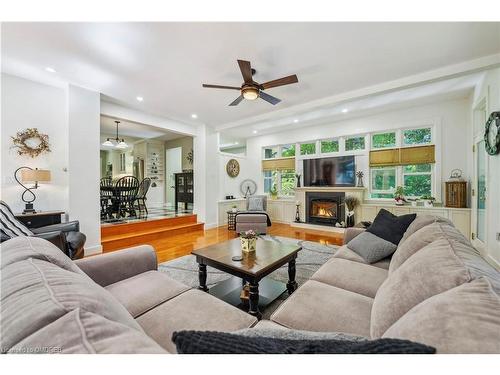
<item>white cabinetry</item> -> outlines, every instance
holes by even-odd
[[[285,223],[292,223],[295,219],[295,200],[291,199],[267,199],[267,212],[272,222]],[[227,213],[235,204],[238,210],[246,210],[246,199],[235,199],[233,200],[223,200],[218,202],[218,226],[227,225]]]

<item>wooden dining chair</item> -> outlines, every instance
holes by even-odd
[[[146,204],[147,196],[146,196],[151,184],[151,179],[149,178],[145,178],[140,182],[136,199],[137,205],[137,207],[140,213],[142,213],[143,208],[147,216],[148,212]]]
[[[101,215],[101,219],[106,219],[112,217],[111,206],[111,200],[113,196],[113,183],[111,177],[103,177],[100,181],[100,197]]]
[[[139,186],[139,182],[137,178],[133,176],[125,176],[116,181],[114,189],[115,194],[114,195],[115,199],[117,199],[118,215],[120,217],[126,217],[127,213],[130,216],[136,216],[134,205],[137,195]]]

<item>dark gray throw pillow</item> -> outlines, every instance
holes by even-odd
[[[396,251],[397,247],[396,245],[373,234],[367,231],[365,231],[352,239],[347,245],[347,247],[359,255],[370,264],[374,263],[391,255]]]
[[[390,212],[384,209],[380,209],[372,224],[366,230],[381,238],[391,242],[396,245],[398,245],[408,227],[416,217],[416,214],[410,214],[398,216],[394,215]]]
[[[279,339],[264,337],[248,337],[230,333],[203,331],[182,331],[173,333],[172,339],[179,354],[432,354],[436,352],[435,348],[405,340],[387,338],[367,341],[319,340],[301,340]]]

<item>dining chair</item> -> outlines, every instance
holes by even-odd
[[[118,209],[118,216],[125,217],[127,213],[131,216],[135,216],[134,202],[137,196],[139,186],[139,182],[137,178],[133,176],[124,176],[117,180],[114,189],[114,198],[118,200],[116,202]]]
[[[148,212],[146,204],[147,196],[146,196],[149,189],[151,185],[151,179],[149,178],[145,178],[140,182],[136,199],[138,209],[141,214],[144,208],[146,215],[148,215]]]
[[[112,216],[111,205],[111,200],[113,196],[113,183],[111,177],[103,177],[100,181],[100,197],[101,215],[101,219],[106,219]]]

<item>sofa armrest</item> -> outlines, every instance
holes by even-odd
[[[78,232],[79,230],[79,221],[70,221],[70,222],[54,224],[32,229],[31,230],[33,233],[38,234],[55,231],[68,232]]]
[[[350,242],[353,238],[362,233],[367,229],[364,228],[350,227],[345,229],[344,236],[343,244],[346,244]]]
[[[67,255],[67,243],[66,238],[63,232],[59,231],[55,230],[57,231],[49,231],[41,233],[35,234],[34,233],[33,237],[41,238],[46,240],[50,242],[56,246]]]
[[[75,261],[75,264],[93,280],[103,287],[148,271],[157,270],[157,260],[156,253],[153,247],[149,245],[142,245],[100,255],[96,255],[81,259]]]

